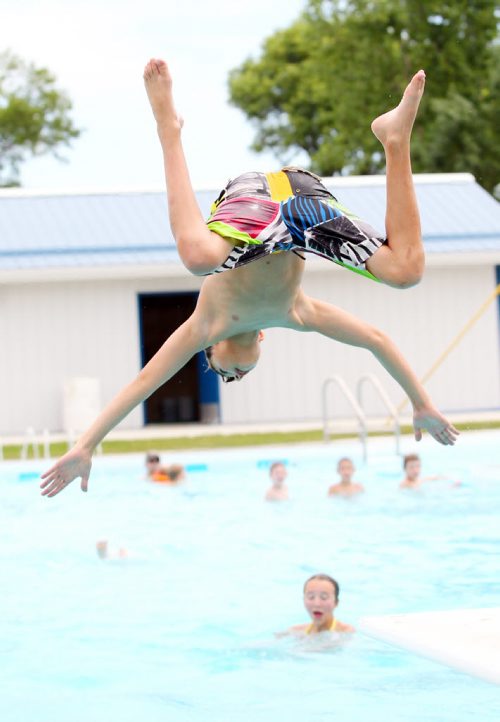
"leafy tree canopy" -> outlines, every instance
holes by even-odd
[[[19,185],[19,173],[21,164],[30,156],[40,155],[51,152],[59,158],[58,149],[80,135],[80,131],[73,124],[68,114],[72,106],[71,102],[65,92],[57,89],[55,77],[45,68],[39,68],[25,62],[8,51],[0,53],[0,186]]]
[[[397,103],[410,77],[421,67],[427,72],[426,91],[414,132],[412,153],[414,170],[418,172],[472,172],[485,188],[492,190],[500,179],[500,144],[497,139],[500,116],[500,56],[495,0],[309,0],[306,10],[291,26],[272,35],[265,42],[258,58],[247,60],[229,75],[230,100],[254,123],[257,132],[252,147],[258,151],[271,148],[283,163],[304,150],[310,160],[310,169],[323,175],[380,173],[385,168],[380,146],[369,130],[371,120]]]

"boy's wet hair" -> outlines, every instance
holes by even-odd
[[[413,461],[420,461],[420,457],[416,454],[412,453],[414,454],[409,454],[403,457],[403,469],[406,469],[407,464]]]
[[[217,373],[213,367],[212,364],[213,346],[211,345],[204,349],[205,359],[206,357],[207,364],[213,371]]]
[[[224,383],[229,383],[238,379],[235,377],[231,377],[221,373],[219,369],[216,369],[213,365],[212,361],[213,351],[213,346],[210,346],[206,348],[205,347],[204,352],[208,367],[221,378]]]
[[[331,583],[334,588],[336,601],[338,601],[340,588],[338,583],[335,579],[330,576],[326,574],[319,573],[311,576],[305,583],[303,589],[303,591],[305,594],[307,585],[310,581],[317,580],[326,581]]]
[[[148,452],[146,455],[146,463],[159,463],[160,461],[160,455],[155,452]]]

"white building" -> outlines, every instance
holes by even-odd
[[[93,378],[103,404],[136,374],[167,336],[192,310],[201,281],[187,272],[179,262],[168,223],[165,196],[162,192],[46,194],[13,189],[0,191],[0,435],[23,433],[27,427],[57,431],[65,427],[64,408],[68,398],[67,381]],[[467,174],[415,176],[428,263],[423,281],[416,288],[400,291],[383,286],[315,257],[307,259],[304,285],[307,292],[342,307],[390,333],[420,377],[424,375],[487,301],[479,316],[426,383],[435,402],[444,412],[492,410],[500,408],[499,302],[492,295],[500,281],[500,206]],[[347,347],[318,336],[276,329],[267,331],[258,368],[240,383],[216,386],[196,358],[121,424],[121,428],[140,428],[146,423],[198,420],[218,403],[222,421],[229,423],[296,421],[315,421],[321,417],[321,385],[333,372],[341,375],[352,389],[363,372],[375,372],[396,404],[402,400],[403,393],[367,351]],[[384,228],[385,194],[384,177],[332,178],[325,182],[341,202],[378,228]],[[218,191],[196,194],[204,215]],[[367,397],[369,411],[381,411],[374,397]],[[334,401],[340,414],[350,413],[339,397]]]

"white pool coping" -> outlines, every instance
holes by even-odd
[[[413,652],[492,683],[500,685],[500,608],[490,608],[464,609],[365,617],[358,621],[358,628],[367,635]]]

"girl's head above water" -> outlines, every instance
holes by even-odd
[[[337,582],[331,576],[324,574],[316,574],[311,577],[305,582],[304,589],[304,605],[315,627],[321,631],[324,629],[330,629],[334,619],[334,612],[338,604],[339,586]]]
[[[305,582],[303,590],[305,596],[307,592],[308,585],[316,580],[319,582],[326,582],[326,585],[322,584],[321,586],[328,590],[328,585],[331,585],[333,591],[334,597],[336,602],[338,602],[340,588],[338,582],[329,575],[320,573],[312,576]]]

